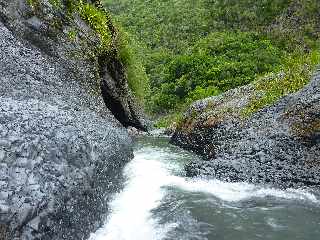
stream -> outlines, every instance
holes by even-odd
[[[89,240],[254,240],[258,239],[287,240],[315,240],[320,239],[320,194],[306,189],[294,189],[282,190],[245,183],[228,183],[213,179],[190,179],[185,177],[184,165],[198,156],[168,144],[169,139],[165,137],[143,137],[136,142],[134,159],[126,166],[123,173],[126,179],[125,186],[123,190],[114,196],[110,204],[111,212],[103,227],[91,235]]]

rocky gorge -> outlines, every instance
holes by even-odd
[[[127,40],[117,24],[99,0],[0,0],[0,240],[121,239],[129,240],[196,239],[279,239],[315,239],[319,236],[320,134],[320,71],[313,68],[319,61],[306,46],[303,50],[310,55],[293,66],[299,66],[294,81],[290,79],[290,69],[258,75],[259,79],[235,86],[214,96],[194,102],[180,119],[165,132],[158,130],[148,135],[150,124],[146,119],[131,81],[128,55],[132,49],[126,49]],[[237,39],[239,32],[219,36]],[[145,2],[132,4],[128,0],[126,4],[138,6],[145,10]],[[145,71],[144,65],[136,65],[134,70]],[[168,89],[178,91],[180,86],[174,84]],[[307,85],[304,77],[314,74]],[[145,62],[151,56],[142,52]],[[119,8],[127,14],[128,6]],[[269,94],[268,87],[279,95]],[[278,24],[281,29],[287,29],[287,25]],[[111,1],[104,1],[105,6],[111,6]],[[145,101],[151,101],[149,96],[143,96]],[[258,47],[254,52],[263,55]],[[179,65],[171,72],[179,72]],[[171,135],[171,146],[166,134]],[[289,7],[288,16],[294,15]],[[273,100],[265,105],[264,99]],[[161,69],[155,68],[157,77]],[[187,80],[183,74],[180,82]],[[316,64],[307,64],[313,59]],[[189,65],[192,71],[197,66]],[[239,44],[247,50],[246,44]]]
[[[0,0],[0,9],[0,132],[0,239],[85,239],[102,224],[108,211],[107,199],[121,187],[121,169],[133,156],[131,139],[124,127],[132,126],[141,129],[147,129],[140,110],[139,111],[128,85],[125,67],[118,56],[117,30],[110,20],[103,24],[111,38],[107,49],[102,47],[101,29],[96,29],[93,21],[95,16],[107,16],[96,1],[80,1],[81,5],[76,5],[77,1],[8,1]],[[90,11],[95,11],[95,15],[90,19]]]

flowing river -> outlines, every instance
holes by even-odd
[[[111,203],[111,213],[104,226],[96,232],[91,235],[90,240],[256,240],[260,239],[285,240],[320,240],[320,195],[310,190],[302,189],[281,190],[244,183],[227,183],[216,180],[196,179],[185,178],[184,165],[197,156],[169,144],[166,137],[146,137],[137,141],[135,149],[135,157],[126,167],[123,173],[126,179],[125,186],[121,192],[115,195]]]

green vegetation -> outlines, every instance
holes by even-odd
[[[98,46],[96,54],[101,55],[110,56],[115,54],[116,56],[125,66],[128,79],[129,86],[139,102],[143,105],[145,97],[149,89],[148,80],[144,67],[140,59],[137,55],[136,48],[137,50],[137,43],[119,26],[115,27],[115,23],[113,23],[110,16],[105,10],[85,1],[77,0],[68,0],[66,4],[69,15],[72,17],[75,12],[79,14],[82,19],[96,32],[100,40],[100,45]],[[76,37],[77,33],[75,29],[68,32],[69,39],[73,41]],[[59,0],[51,0],[55,2]]]
[[[63,6],[61,0],[49,0],[49,3],[53,6],[58,9],[61,9]]]
[[[271,41],[252,32],[215,32],[202,39],[196,43],[190,54],[186,55],[177,55],[167,66],[164,72],[164,78],[157,92],[150,98],[155,105],[154,109],[159,112],[163,109],[170,110],[175,108],[179,105],[192,102],[192,101],[221,93],[227,90],[249,83],[255,79],[257,75],[261,75],[271,71],[281,63],[281,57],[284,53],[280,49],[273,45]]]
[[[299,90],[308,82],[315,67],[320,62],[319,55],[320,48],[319,35],[320,18],[318,12],[320,5],[319,0],[197,0],[152,1],[134,0],[103,0],[106,7],[111,12],[112,16],[93,1],[79,0],[65,0],[63,5],[61,0],[48,0],[56,10],[66,11],[71,19],[78,15],[89,25],[99,38],[99,43],[94,54],[100,56],[118,58],[125,66],[129,86],[137,98],[151,115],[162,116],[157,126],[165,126],[181,118],[181,113],[195,100],[217,95],[229,90],[252,82],[261,95],[251,101],[248,107],[242,111],[243,116],[247,116],[286,95]],[[66,33],[70,41],[77,41],[78,29],[71,29]],[[26,0],[35,11],[41,4],[41,0]]]
[[[119,30],[117,42],[118,54],[121,62],[125,64],[127,72],[128,82],[130,88],[141,105],[145,105],[146,96],[149,94],[150,87],[149,84],[149,80],[147,75],[143,64],[141,59],[138,54],[138,50],[140,46],[136,40],[130,34],[126,32],[118,24],[118,32]]]
[[[84,3],[80,2],[81,3],[78,8],[79,9],[79,13],[82,19],[86,21],[93,30],[99,35],[100,39],[100,45],[101,51],[109,51],[111,47],[112,43],[112,34],[108,26],[108,22],[110,21],[109,17],[104,12],[93,5],[88,3]]]
[[[96,32],[100,39],[99,51],[106,52],[110,51],[112,44],[112,33],[109,28],[109,23],[111,23],[111,19],[105,11],[88,2],[84,0],[67,0],[64,2],[67,14],[71,19],[74,17],[74,14],[79,14],[82,19]],[[61,0],[49,0],[50,4],[56,9],[63,10],[63,5]],[[37,8],[41,6],[42,0],[27,0],[27,3],[33,8]],[[70,40],[72,40],[76,37],[77,33],[77,29],[73,29],[67,33]]]
[[[243,110],[243,115],[247,116],[267,105],[272,104],[278,100],[283,96],[293,93],[299,90],[308,83],[316,67],[320,61],[320,51],[313,51],[309,54],[294,56],[288,56],[281,69],[281,74],[269,74],[268,80],[262,79],[258,80],[255,84],[255,88],[263,93],[261,97],[256,99],[252,100],[247,108]]]
[[[110,17],[103,10],[98,8],[94,5],[81,0],[66,0],[66,6],[69,16],[72,17],[74,13],[78,13],[83,20],[96,32],[100,40],[100,44],[97,50],[100,53],[106,53],[110,51],[112,47],[113,41],[112,43],[113,34],[110,30],[108,25],[111,21]],[[50,0],[56,2],[58,0]]]
[[[34,9],[38,7],[39,5],[39,0],[27,0],[27,3]]]
[[[106,6],[123,26],[140,44],[137,49],[138,56],[142,61],[150,81],[151,91],[147,99],[147,106],[150,113],[163,116],[158,125],[162,126],[179,118],[175,117],[189,105],[194,100],[216,95],[233,88],[253,82],[258,90],[264,93],[262,98],[254,99],[244,114],[246,116],[285,95],[301,89],[309,80],[314,67],[319,63],[318,53],[319,47],[319,14],[320,2],[316,0],[266,0],[262,1],[250,0],[200,0],[150,1],[146,2],[142,0],[104,0]],[[263,81],[272,77],[270,81]]]
[[[136,40],[129,34],[123,30],[120,23],[115,23],[108,12],[99,4],[99,1],[75,0],[48,0],[52,6],[54,11],[62,12],[60,13],[67,16],[66,20],[70,21],[72,23],[75,19],[75,17],[79,17],[88,24],[93,31],[93,39],[98,36],[98,42],[90,46],[92,51],[88,51],[86,57],[89,59],[97,59],[97,57],[103,58],[107,61],[116,58],[123,64],[127,76],[128,84],[134,95],[140,103],[143,106],[147,95],[149,94],[149,82],[144,65],[138,52],[140,47]],[[26,0],[31,7],[34,14],[41,18],[46,17],[41,13],[42,8],[40,7],[44,6],[44,0]],[[66,36],[69,41],[81,43],[82,39],[77,37],[79,36],[79,31],[74,23],[69,25],[71,26],[66,32]],[[52,19],[52,25],[56,29],[62,30],[62,24],[60,20]]]
[[[240,29],[244,31],[255,29],[260,29],[270,25],[280,14],[290,6],[293,1],[291,0],[265,0],[261,1],[253,0],[205,0],[206,3],[210,9],[211,20],[215,20],[216,28],[220,29]]]
[[[70,30],[69,30],[67,34],[68,34],[68,37],[70,41],[75,41],[75,40],[77,36],[78,32],[76,29],[72,29]]]
[[[176,113],[167,114],[159,118],[160,119],[156,122],[155,127],[160,128],[165,128],[169,127],[172,123],[176,123],[180,122],[183,118],[183,115],[181,111],[177,111]]]

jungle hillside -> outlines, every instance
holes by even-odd
[[[134,62],[128,70],[129,83],[132,90],[150,115],[158,119],[157,126],[163,127],[179,120],[183,111],[195,100],[217,95],[234,88],[248,84],[253,83],[267,92],[266,97],[256,102],[247,110],[246,114],[250,114],[274,102],[283,96],[299,90],[309,81],[315,67],[319,62],[320,2],[315,0],[183,0],[145,1],[141,0],[104,0],[105,7],[111,11],[112,16],[125,34],[130,54],[130,61]],[[286,80],[279,83],[278,76],[285,76]],[[272,77],[272,81],[265,83],[264,79]]]

